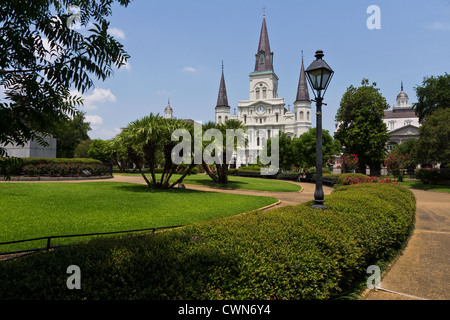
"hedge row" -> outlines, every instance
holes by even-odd
[[[442,169],[430,168],[423,168],[421,169],[417,169],[415,172],[415,177],[423,182],[423,183],[427,184],[442,185],[450,185],[450,169],[446,168]]]
[[[88,165],[96,165],[103,166],[102,162],[98,160],[86,158],[22,158],[16,161],[14,165],[9,167],[9,174],[14,175],[21,175],[25,174],[24,168],[29,168],[29,170],[33,170],[32,167],[46,167],[68,165],[75,165],[79,166]]]
[[[405,188],[393,185],[379,184],[361,184],[337,188],[324,200],[328,210],[311,209],[311,203],[284,207],[266,212],[253,212],[243,215],[210,221],[152,235],[131,236],[113,239],[98,239],[81,246],[61,248],[50,253],[44,252],[16,260],[0,264],[0,296],[4,299],[231,299],[239,300],[252,299],[264,300],[271,299],[335,299],[354,291],[355,284],[365,283],[367,267],[375,264],[383,268],[383,264],[402,248],[414,225],[415,203],[414,195]],[[67,265],[78,264],[82,274],[81,290],[67,290]]]

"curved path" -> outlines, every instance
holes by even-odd
[[[310,183],[297,183],[299,182],[285,181],[301,186],[302,190],[299,192],[276,192],[252,190],[240,189],[228,189],[188,184],[185,185],[187,189],[203,191],[216,192],[246,195],[265,196],[277,198],[281,201],[276,207],[291,205],[295,205],[309,201],[314,199],[315,185]],[[128,176],[116,175],[113,179],[105,180],[106,181],[128,182],[131,183],[145,184],[141,176]],[[333,189],[330,187],[324,186],[323,189],[326,197]],[[275,207],[273,207],[266,209],[269,210]]]
[[[416,220],[415,229],[404,251],[391,266],[381,281],[380,290],[367,290],[363,296],[364,300],[450,300],[450,281],[448,273],[450,266],[450,193],[410,189],[416,197]]]

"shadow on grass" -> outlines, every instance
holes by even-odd
[[[119,190],[124,191],[139,193],[201,193],[202,191],[193,190],[189,189],[176,188],[168,189],[155,188],[150,188],[146,185],[132,184],[128,184],[126,185],[122,185],[114,186],[114,188]]]

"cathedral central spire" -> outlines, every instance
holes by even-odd
[[[268,71],[273,71],[273,52],[271,52],[270,47],[268,33],[266,24],[265,15],[264,15],[262,24],[258,50],[255,56],[256,57],[255,66],[255,72]]]

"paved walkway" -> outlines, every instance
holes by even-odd
[[[381,282],[381,290],[372,290],[363,298],[367,300],[450,300],[450,278],[449,274],[450,266],[450,193],[410,189],[415,194],[417,202],[416,221],[415,229],[403,253],[392,265]]]
[[[309,201],[314,199],[315,185],[310,183],[301,183],[290,181],[286,181],[303,187],[301,192],[277,192],[263,191],[239,189],[228,189],[216,188],[199,185],[191,185],[185,184],[186,188],[194,190],[205,191],[219,192],[223,193],[238,194],[262,196],[267,196],[276,198],[280,200],[280,204],[275,207],[290,205],[295,205]],[[105,180],[106,181],[128,182],[133,183],[145,184],[145,182],[141,176],[130,176],[116,175],[113,179]],[[331,187],[323,186],[324,194],[327,195],[331,193],[332,189]],[[272,207],[267,210],[273,209]]]

